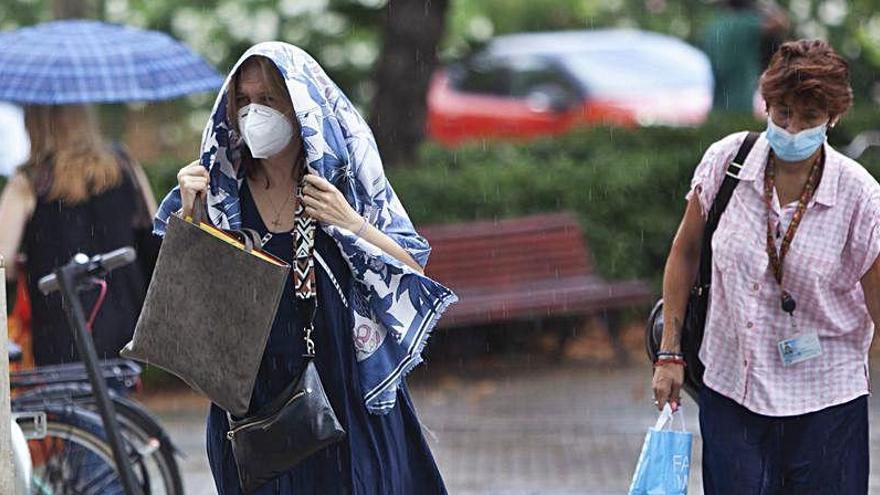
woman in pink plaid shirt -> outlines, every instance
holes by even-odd
[[[825,42],[803,40],[782,45],[759,80],[761,92],[767,104],[768,124],[742,165],[737,186],[712,238],[712,288],[700,358],[706,367],[699,399],[703,454],[704,489],[706,494],[868,494],[868,351],[880,310],[880,186],[863,167],[826,144],[825,135],[853,103],[847,63]],[[679,403],[685,365],[680,347],[681,328],[689,292],[696,274],[706,217],[727,170],[747,133],[736,133],[710,146],[695,172],[686,210],[667,260],[664,279],[664,334],[652,384],[658,407]]]

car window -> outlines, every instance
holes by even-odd
[[[509,96],[510,92],[509,75],[509,70],[504,64],[496,60],[484,59],[475,59],[464,65],[461,72],[457,78],[456,88],[464,92],[486,94],[498,96]]]
[[[579,92],[571,81],[560,69],[544,61],[524,60],[510,61],[510,95],[519,98],[528,97],[535,92],[551,88],[571,99],[576,99]]]

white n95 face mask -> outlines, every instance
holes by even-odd
[[[243,139],[250,150],[253,157],[260,159],[268,158],[277,154],[283,150],[291,140],[293,135],[293,128],[290,121],[280,112],[268,106],[252,103],[240,109],[238,116],[239,128]]]

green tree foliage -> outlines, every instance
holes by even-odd
[[[365,106],[374,93],[370,80],[381,45],[380,16],[388,0],[95,0],[104,19],[165,31],[189,44],[225,72],[244,49],[255,42],[270,39],[280,39],[300,45],[316,56],[339,83],[360,105]],[[722,2],[714,0],[452,0],[444,48],[446,59],[461,56],[497,34],[528,31],[614,27],[635,27],[671,34],[697,44],[703,27]],[[848,58],[852,65],[857,97],[872,97],[880,63],[880,0],[780,0],[779,4],[789,12],[793,25],[792,37],[825,37]],[[0,0],[0,29],[6,30],[51,18],[50,0]]]

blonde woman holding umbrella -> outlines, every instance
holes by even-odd
[[[25,123],[31,147],[29,160],[14,173],[0,198],[0,255],[12,260],[21,249],[27,257],[27,281],[33,308],[33,348],[37,366],[76,360],[72,335],[65,321],[58,294],[46,298],[36,290],[36,281],[77,253],[95,254],[134,243],[137,228],[149,233],[149,219],[156,206],[140,168],[120,147],[111,147],[104,141],[88,105],[98,103],[164,100],[214,88],[221,82],[217,73],[203,60],[165,34],[93,21],[56,21],[0,34],[0,100],[25,106]],[[112,273],[106,303],[95,324],[93,336],[100,357],[113,357],[130,338],[144,293],[144,276],[133,266]]]

